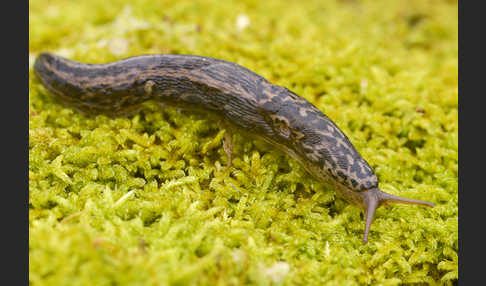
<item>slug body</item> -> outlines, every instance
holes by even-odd
[[[88,113],[103,113],[113,116],[125,114],[136,109],[143,101],[152,100],[175,106],[209,111],[217,114],[238,127],[250,133],[255,134],[293,157],[312,175],[335,186],[338,191],[344,198],[365,210],[366,227],[363,242],[367,241],[369,230],[376,207],[388,202],[394,202],[432,206],[432,203],[399,197],[383,192],[378,188],[378,180],[374,172],[335,123],[308,101],[284,87],[274,85],[261,76],[237,64],[213,58],[188,55],[149,55],[134,57],[107,64],[83,64],[48,53],[41,53],[34,63],[34,72],[48,90],[66,104]]]

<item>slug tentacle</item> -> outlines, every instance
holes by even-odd
[[[261,76],[235,63],[208,57],[189,55],[148,55],[133,57],[106,64],[84,64],[48,53],[41,53],[37,58],[34,65],[34,72],[46,89],[64,103],[88,114],[102,113],[111,116],[123,115],[137,110],[141,103],[148,100],[153,100],[165,105],[171,105],[187,109],[209,112],[219,115],[223,122],[228,122],[249,134],[258,136],[297,160],[311,175],[335,186],[339,193],[348,201],[365,208],[366,225],[363,242],[367,241],[370,227],[376,208],[389,202],[433,206],[432,203],[394,196],[378,190],[378,178],[368,163],[358,152],[347,137],[330,118],[325,115],[313,104],[286,88],[271,83]],[[228,158],[227,170],[231,165],[231,136],[226,132],[223,146]]]
[[[422,205],[430,207],[434,207],[434,204],[429,202],[401,197],[386,193],[377,188],[372,189],[361,193],[365,207],[365,219],[366,221],[364,234],[363,243],[366,243],[368,239],[369,230],[376,210],[380,205],[390,203],[390,202],[394,203],[411,204]]]

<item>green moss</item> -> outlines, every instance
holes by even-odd
[[[458,279],[458,126],[457,3],[453,1],[206,1],[98,1],[30,1],[29,60],[31,65],[40,52],[46,50],[85,62],[101,63],[146,53],[180,53],[205,55],[237,62],[310,100],[337,123],[375,170],[383,189],[391,193],[435,202],[434,209],[396,205],[388,209],[378,209],[368,244],[362,245],[363,224],[359,209],[338,198],[334,190],[309,176],[292,160],[260,141],[253,141],[233,130],[234,155],[232,168],[224,172],[227,160],[221,141],[223,134],[220,123],[207,116],[149,104],[138,114],[125,118],[87,117],[59,104],[43,89],[30,69],[29,90],[29,278],[32,285],[276,285],[451,284]]]

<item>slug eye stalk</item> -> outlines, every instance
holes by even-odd
[[[430,207],[434,207],[434,204],[429,202],[401,197],[389,194],[384,192],[377,188],[372,189],[368,190],[361,193],[363,200],[365,204],[365,219],[366,221],[364,234],[363,243],[367,243],[369,231],[376,209],[383,204],[390,203],[396,203],[409,204],[422,205]]]

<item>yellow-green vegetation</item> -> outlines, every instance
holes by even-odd
[[[31,0],[29,11],[29,276],[31,285],[350,285],[454,284],[458,277],[458,30],[457,3],[453,1],[312,1],[249,0],[245,1],[153,1],[143,0],[121,1],[63,1]],[[33,74],[32,63],[41,51],[48,51],[84,62],[103,63],[131,56],[152,53],[198,54],[236,62],[293,91],[309,100],[335,121],[377,173],[381,188],[389,193],[434,202],[435,208],[401,205],[378,209],[367,245],[361,243],[364,227],[361,210],[341,199],[332,188],[306,174],[295,162],[266,144],[233,131],[234,157],[232,168],[224,172],[227,160],[221,141],[225,131],[217,120],[208,116],[149,103],[143,111],[128,117],[85,116],[54,101]]]

